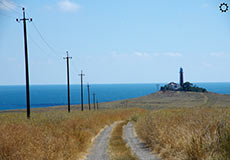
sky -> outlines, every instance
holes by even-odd
[[[129,0],[36,0],[0,0],[0,85],[25,85],[23,23],[17,23],[15,18],[22,18],[22,7],[26,7],[26,17],[30,17],[34,20],[27,23],[29,59],[30,83],[34,85],[41,84],[66,84],[66,62],[63,58],[67,50],[72,58],[70,61],[70,74],[71,84],[80,84],[80,78],[78,74],[83,70],[85,74],[84,81],[92,84],[117,83],[163,83],[172,81],[179,82],[179,68],[183,66],[185,78],[184,76],[185,81],[196,82],[230,82],[230,47],[229,43],[230,31],[230,12],[224,13],[220,12],[219,5],[224,2],[230,4],[229,0]]]

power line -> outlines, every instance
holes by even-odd
[[[77,74],[79,71],[75,65],[76,64],[72,62],[72,66],[74,69]]]
[[[5,4],[4,2],[5,2],[14,6],[21,8],[25,8],[25,7],[18,4],[14,1],[15,2],[10,1],[9,3],[9,0],[0,0],[0,2],[4,4],[5,5],[10,8],[10,7]],[[22,14],[20,12],[17,13]],[[12,7],[11,9],[13,9]]]
[[[36,23],[32,22],[33,26],[37,32],[41,39],[52,52],[53,54],[59,58],[61,57],[56,53],[56,51],[45,39],[41,33],[38,28],[35,24]]]
[[[61,56],[57,55],[53,48],[51,47],[42,35],[38,28],[32,20],[32,24],[38,34],[41,39],[45,44],[47,46],[49,46],[47,47],[51,50],[53,54],[57,59],[61,60]],[[34,41],[32,37],[32,40],[37,47],[44,52],[44,49],[43,49],[38,45],[39,44],[35,42],[35,39]],[[27,14],[30,18],[30,16],[27,11]],[[47,53],[46,51],[45,53]]]
[[[28,34],[29,38],[34,45],[38,47],[36,48],[39,48],[42,52],[43,53],[47,56],[51,58],[52,58],[50,54],[49,54],[36,42],[28,32]]]
[[[14,1],[13,4],[19,8],[24,8],[26,7],[18,4]]]
[[[75,77],[75,76],[78,72],[76,70],[75,71],[73,67],[70,71],[71,72],[71,76]],[[73,62],[72,64],[71,62],[71,68],[72,66]],[[73,72],[73,70],[74,70],[74,71]]]
[[[60,59],[61,56],[58,55],[56,49],[53,48],[44,37],[40,31],[37,26],[33,21],[32,24],[36,31],[40,37],[41,39],[50,50],[51,52],[52,50],[52,52],[56,57],[56,58]],[[70,71],[74,76],[77,72],[78,73],[79,70],[77,68],[74,63],[71,63],[73,68],[74,69]],[[27,14],[29,15],[28,11]]]
[[[13,8],[8,6],[3,2],[7,2],[5,1],[0,1],[0,3],[4,6],[17,14],[21,15],[22,14]],[[16,4],[12,3],[10,4],[17,6]],[[22,8],[23,8],[23,7],[22,6]]]
[[[41,39],[45,44],[52,52],[56,57],[60,58],[62,56],[59,56],[54,48],[49,44],[40,31],[37,26],[33,21],[32,24],[34,28],[38,34]],[[30,14],[28,13],[27,13],[28,15]]]
[[[32,21],[32,24],[34,28],[43,42],[49,49],[53,54],[54,56],[60,60],[61,58],[62,57],[58,55],[56,49],[53,48],[44,37],[35,23]],[[33,38],[29,35],[32,41],[41,51],[47,55],[50,55],[46,53],[48,52],[46,51],[39,45],[38,44]],[[78,70],[74,63],[72,63],[73,70],[71,70],[71,73],[74,75],[79,72],[78,71]],[[27,15],[30,17],[29,13],[27,11]]]
[[[0,11],[0,15],[8,18],[16,19],[17,18],[10,15],[6,14],[5,14],[1,12]]]
[[[57,50],[53,48],[46,40],[40,31],[37,26],[33,21],[32,24],[39,36],[45,45],[47,46],[54,56],[60,60],[61,58],[62,57],[58,55],[56,51]],[[73,65],[70,65],[74,68],[71,70],[70,71],[73,75],[77,75],[75,74],[78,73],[78,70],[74,63],[70,63]],[[44,51],[45,50],[41,49],[41,47],[37,45],[38,47],[39,48]],[[28,16],[30,17],[28,13],[27,11]]]

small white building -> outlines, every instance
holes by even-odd
[[[171,90],[178,90],[180,87],[180,85],[174,82],[170,82],[167,86],[168,89]]]

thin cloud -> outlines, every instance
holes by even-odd
[[[65,12],[75,12],[79,10],[80,9],[80,5],[74,2],[72,2],[69,0],[62,0],[58,2],[59,9]]]
[[[220,52],[213,52],[215,53],[210,53],[210,56],[217,57],[221,57],[228,56],[224,53]]]
[[[110,54],[113,58],[121,58],[133,56],[132,54],[119,53],[115,51]]]
[[[151,56],[147,53],[145,52],[135,52],[134,54],[135,56],[144,57],[148,57]]]
[[[6,10],[7,11],[16,9],[17,7],[12,1],[8,0],[0,0],[0,10]]]
[[[160,53],[154,53],[140,52],[135,52],[134,54],[135,56],[144,57],[159,57],[163,56],[168,57],[180,57],[183,55],[181,54],[176,52],[172,52]]]
[[[164,53],[165,56],[174,57],[181,57],[182,55],[182,54],[175,52],[176,53],[172,52],[168,52],[170,53]]]
[[[182,57],[182,54],[177,52],[169,52],[157,53],[153,53],[143,52],[137,51],[139,52],[135,52],[131,54],[123,53],[112,52],[112,57],[174,57],[172,58],[176,57],[174,58],[178,57]]]

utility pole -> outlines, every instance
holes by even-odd
[[[87,86],[88,90],[88,100],[89,110],[91,110],[90,101],[90,86],[88,82]]]
[[[99,109],[98,104],[98,99],[97,102],[97,111]]]
[[[94,92],[93,94],[94,106],[94,110],[96,110],[96,105],[95,102],[96,104],[95,99],[96,94]]]
[[[79,76],[81,76],[81,111],[83,111],[84,110],[83,105],[83,76],[85,76],[85,73],[84,75],[82,70],[80,75],[79,73]]]
[[[25,63],[26,79],[26,91],[27,107],[27,118],[30,119],[30,92],[29,88],[30,90],[29,85],[29,71],[28,56],[27,40],[27,39],[26,21],[29,20],[27,21],[32,21],[32,18],[25,18],[25,8],[22,8],[23,14],[23,18],[21,19],[16,19],[17,22],[23,21],[24,31],[24,39],[25,55]]]
[[[70,112],[70,85],[69,72],[69,59],[72,59],[72,57],[69,57],[68,51],[66,51],[67,55],[67,56],[62,59],[66,59],[67,63],[67,81],[68,95],[68,112]]]

